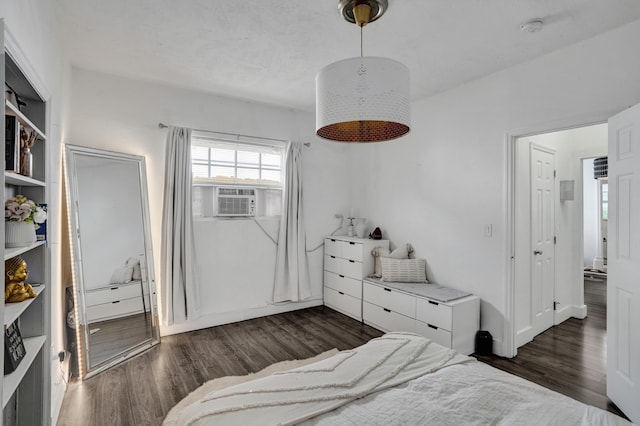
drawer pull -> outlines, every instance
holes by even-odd
[[[392,290],[388,288],[384,288],[385,291],[389,292],[393,291]]]
[[[344,295],[344,293],[340,291],[337,292],[341,295]]]
[[[350,263],[355,263],[355,261],[353,260],[349,260]]]
[[[112,304],[120,303],[119,299],[118,301],[113,301]]]
[[[353,242],[349,242],[350,245],[354,245],[357,243]]]
[[[391,310],[390,309],[384,308],[382,309],[386,312],[389,312],[390,314]]]
[[[338,276],[341,278],[345,278],[345,276],[340,274]]]
[[[118,290],[119,287],[113,287],[111,288],[109,289],[111,290]]]
[[[427,324],[429,328],[431,328],[437,330],[438,328],[439,327],[429,324]]]
[[[335,242],[337,241],[334,239],[330,239],[330,241]]]
[[[431,304],[438,306],[439,304],[440,303],[436,302],[429,300],[428,303]]]
[[[330,258],[334,259],[337,257],[333,256],[330,256]]]

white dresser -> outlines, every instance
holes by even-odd
[[[474,352],[475,334],[479,328],[480,316],[480,299],[476,296],[471,295],[444,302],[435,298],[444,294],[456,291],[432,284],[392,283],[383,282],[366,278],[363,282],[363,321],[367,324],[384,331],[406,331],[418,333],[444,346],[452,348],[461,353],[468,355]]]
[[[338,311],[361,321],[362,317],[362,279],[373,273],[375,258],[371,253],[374,248],[381,247],[388,249],[389,245],[389,240],[376,240],[342,236],[332,236],[326,238],[324,244],[325,255],[324,260],[324,304]]]
[[[131,315],[144,312],[150,308],[143,303],[143,297],[141,283],[140,281],[133,281],[126,284],[120,284],[88,291],[85,294],[85,298],[87,322],[89,323]]]

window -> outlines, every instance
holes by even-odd
[[[604,181],[600,181],[601,199],[602,216],[602,220],[604,221],[608,221],[608,182]]]
[[[193,214],[197,217],[212,217],[216,215],[214,202],[215,188],[220,186],[245,187],[256,188],[256,216],[278,216],[281,212],[283,181],[284,144],[279,145],[245,142],[239,142],[215,139],[205,134],[193,134],[191,147],[193,186]]]

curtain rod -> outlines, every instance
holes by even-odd
[[[287,142],[289,141],[279,139],[262,137],[248,135],[238,134],[223,132],[209,130],[197,129],[191,129],[196,132],[215,133],[229,136],[242,137],[257,139],[261,139],[274,141],[281,142]],[[168,128],[169,126],[159,121],[158,127],[162,129]],[[309,141],[302,144],[307,147],[311,146]]]

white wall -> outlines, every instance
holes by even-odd
[[[530,309],[531,286],[530,277],[530,265],[532,245],[530,239],[530,144],[534,143],[555,150],[555,167],[557,171],[555,206],[555,234],[557,238],[555,262],[555,282],[554,301],[559,302],[554,317],[554,323],[558,324],[571,317],[583,318],[587,314],[583,296],[583,266],[582,257],[583,238],[582,215],[582,158],[607,154],[607,124],[600,124],[584,127],[519,138],[516,142],[516,237],[515,260],[516,264],[515,291],[517,345],[520,346],[530,341],[534,336],[530,327],[532,321]],[[560,180],[574,180],[574,201],[560,201],[559,184]]]
[[[412,104],[412,131],[406,138],[388,143],[351,147],[352,165],[351,183],[355,207],[364,212],[373,223],[382,227],[394,246],[410,241],[416,249],[416,256],[427,258],[429,278],[439,283],[471,291],[481,297],[481,328],[490,331],[494,338],[494,350],[500,354],[510,354],[511,349],[503,347],[504,329],[508,325],[507,298],[511,284],[506,281],[511,256],[507,239],[507,141],[509,137],[535,133],[604,120],[627,106],[640,102],[640,57],[637,53],[637,41],[640,37],[640,20],[597,37]],[[483,237],[483,224],[493,224],[493,237]]]
[[[60,244],[61,240],[60,227],[61,172],[60,163],[60,142],[68,115],[66,100],[70,71],[64,50],[59,40],[55,17],[55,3],[47,0],[0,1],[0,15],[5,21],[5,43],[15,43],[26,60],[28,68],[34,71],[35,85],[45,94],[48,108],[46,129],[49,160],[47,173],[49,206],[48,215],[48,235],[51,258],[51,283],[46,287],[51,293],[52,306],[51,311],[51,340],[50,344],[52,384],[51,389],[51,408],[52,424],[55,424],[66,388],[60,370],[57,353],[64,350],[64,324],[63,320],[64,287],[61,283],[60,274]]]
[[[346,212],[349,207],[348,162],[347,148],[343,145],[316,140],[314,133],[314,115],[309,113],[136,81],[78,69],[73,69],[72,122],[65,142],[146,156],[152,235],[156,269],[156,280],[160,279],[159,269],[166,130],[158,128],[158,122],[195,128],[281,139],[311,141],[312,145],[304,150],[304,205],[307,227],[307,246],[310,250],[321,243],[324,236],[332,232],[340,224],[332,217],[334,212]],[[200,319],[162,329],[163,334],[175,333],[322,303],[322,248],[309,255],[314,300],[307,304],[273,306],[269,304],[273,282],[275,246],[251,219],[231,220],[211,219],[195,222],[195,232],[199,234],[198,258],[201,298],[204,315]],[[277,236],[277,223],[261,220],[273,237]]]

